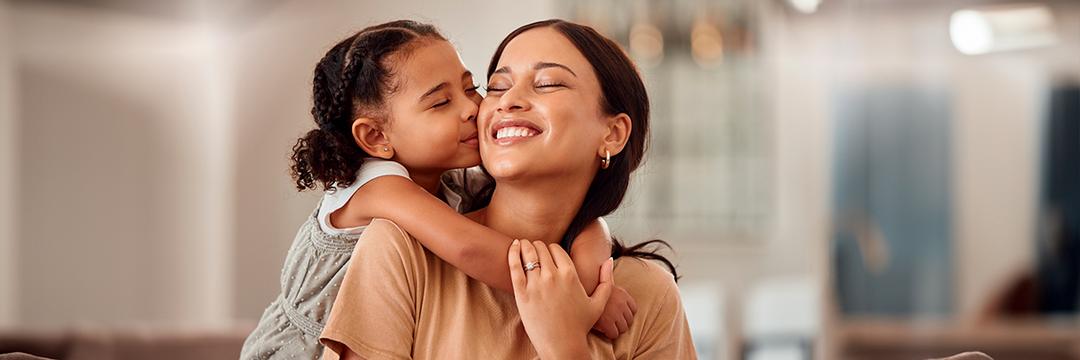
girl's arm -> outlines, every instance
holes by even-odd
[[[508,265],[506,255],[513,239],[503,234],[475,222],[460,214],[407,178],[396,176],[381,176],[361,186],[345,206],[331,215],[332,222],[338,227],[348,227],[364,225],[374,218],[384,218],[392,220],[413,236],[430,251],[457,268],[468,276],[500,290],[512,293],[513,289],[507,269]],[[582,264],[581,279],[590,294],[598,282],[600,264],[610,256],[610,242],[605,223],[593,222],[578,238],[574,245],[575,261]]]
[[[611,256],[612,245],[610,232],[606,223],[602,218],[598,218],[586,227],[577,237],[571,246],[570,255],[578,275],[583,286],[590,295],[599,283],[599,271],[604,262]]]

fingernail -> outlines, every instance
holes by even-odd
[[[515,245],[519,244],[519,240],[518,239],[514,239],[512,243],[514,245]]]

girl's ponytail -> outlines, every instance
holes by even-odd
[[[313,189],[322,184],[323,188],[327,189],[335,184],[348,184],[353,180],[361,164],[361,160],[366,154],[350,139],[344,139],[335,133],[316,128],[311,130],[298,140],[293,147],[291,170],[298,190]]]

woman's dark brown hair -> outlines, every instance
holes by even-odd
[[[533,29],[547,27],[555,29],[568,39],[590,63],[596,74],[602,90],[600,101],[602,109],[608,116],[624,113],[632,120],[632,131],[623,151],[612,156],[610,167],[598,172],[590,185],[582,205],[571,222],[560,243],[563,248],[568,250],[579,233],[595,219],[609,214],[619,207],[628,189],[631,175],[641,164],[648,145],[649,131],[649,100],[645,86],[636,67],[618,44],[589,27],[557,19],[552,19],[527,24],[513,31],[501,42],[492,58],[487,71],[488,79],[494,72],[505,48],[516,36]],[[652,240],[628,247],[614,238],[612,257],[628,256],[656,260],[665,264],[678,279],[675,266],[670,260],[657,252],[659,246],[671,247],[663,240]]]
[[[388,120],[384,110],[386,98],[395,91],[391,61],[407,56],[412,44],[421,39],[446,40],[434,26],[408,20],[399,20],[368,27],[334,45],[316,65],[313,82],[313,107],[311,112],[317,127],[298,139],[293,147],[291,173],[299,190],[313,189],[320,186],[325,190],[333,186],[345,187],[352,184],[364,157],[368,156],[354,141],[351,128],[354,120],[361,115],[384,121]]]

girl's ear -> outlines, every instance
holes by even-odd
[[[608,118],[606,133],[602,140],[601,146],[598,150],[597,156],[603,159],[608,151],[613,156],[621,152],[628,141],[632,128],[632,122],[629,116],[625,113],[621,113],[612,117]]]
[[[374,119],[362,117],[356,119],[352,125],[352,132],[353,138],[357,145],[369,155],[375,157],[386,159],[390,159],[394,156],[394,151],[387,136],[383,130],[381,123]]]

